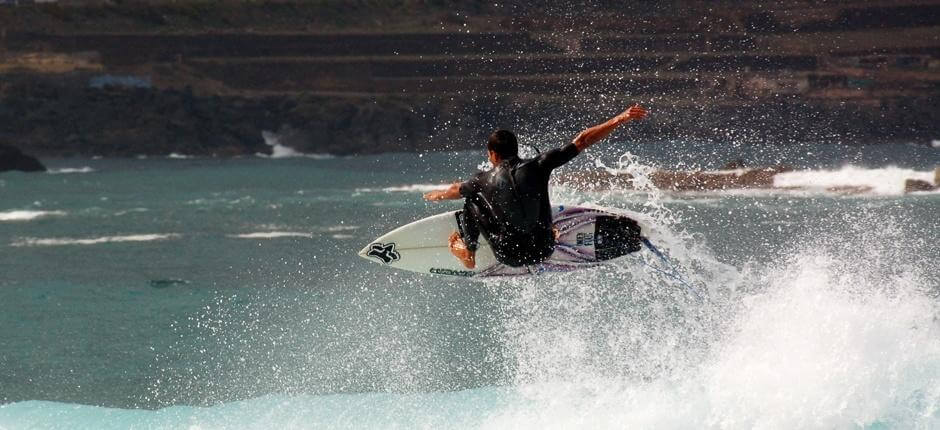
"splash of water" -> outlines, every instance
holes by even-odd
[[[494,428],[931,428],[940,424],[940,307],[935,299],[940,286],[928,270],[931,258],[903,245],[911,232],[876,213],[855,212],[795,239],[790,249],[778,249],[781,258],[774,264],[747,264],[740,270],[717,262],[701,240],[681,230],[677,217],[657,200],[657,190],[644,182],[649,172],[628,155],[618,167],[632,174],[650,197],[647,203],[655,219],[672,226],[667,244],[713,293],[709,302],[695,306],[627,262],[603,272],[570,276],[553,282],[528,281],[504,304],[509,311],[505,341],[516,365],[516,386],[530,402],[501,411],[484,427]]]

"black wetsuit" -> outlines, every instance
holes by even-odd
[[[458,214],[458,224],[461,237],[470,250],[476,251],[479,234],[483,233],[499,262],[514,267],[539,263],[553,253],[555,241],[552,225],[552,216],[548,193],[548,184],[550,173],[575,157],[579,152],[574,144],[570,143],[559,148],[547,151],[534,158],[524,160],[516,157],[502,161],[490,171],[479,173],[460,185],[460,193],[465,199],[464,210]]]

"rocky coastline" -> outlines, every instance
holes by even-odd
[[[783,165],[753,168],[744,168],[737,162],[733,162],[718,171],[674,171],[658,169],[650,172],[647,178],[656,189],[673,192],[707,192],[737,190],[805,191],[805,187],[793,186],[780,186],[775,183],[775,176],[796,171],[792,168]],[[626,190],[641,189],[634,182],[634,177],[627,173],[599,169],[569,173],[558,178],[560,184],[576,189],[588,191]],[[902,192],[906,194],[918,192],[932,192],[940,190],[940,166],[934,169],[934,177],[932,182],[920,179],[904,179]],[[868,194],[874,191],[873,187],[864,185],[842,185],[827,186],[821,191],[840,194]]]
[[[775,2],[772,11],[750,2],[717,9],[708,1],[690,0],[680,12],[664,6],[629,11],[601,3],[579,12],[596,24],[589,31],[569,32],[571,11],[548,2],[522,18],[512,5],[481,5],[476,2],[392,2],[373,8],[341,1],[177,2],[155,0],[138,4],[89,0],[80,2],[0,4],[0,138],[39,156],[129,156],[178,154],[225,157],[271,152],[261,133],[275,132],[283,143],[305,153],[353,154],[476,148],[492,128],[510,128],[522,134],[549,133],[568,135],[637,101],[652,111],[651,120],[636,127],[632,137],[641,142],[668,139],[758,144],[829,143],[855,144],[898,143],[929,144],[940,137],[940,24],[940,5],[930,1],[849,1],[837,3]]]

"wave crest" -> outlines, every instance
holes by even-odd
[[[178,234],[140,234],[136,235],[107,236],[92,238],[22,238],[11,243],[10,246],[18,247],[31,246],[52,246],[75,245],[92,245],[108,243],[133,242],[141,242],[156,241],[172,239],[182,237]]]

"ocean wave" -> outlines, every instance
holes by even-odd
[[[838,169],[799,170],[778,173],[772,177],[772,184],[762,184],[731,186],[725,188],[693,190],[661,190],[664,201],[688,197],[717,198],[728,196],[757,197],[770,197],[784,195],[798,197],[813,197],[821,195],[884,196],[894,196],[905,195],[906,180],[917,180],[931,183],[935,182],[935,172],[910,169],[891,166],[878,168],[865,168],[848,165]],[[629,187],[615,187],[593,190],[584,190],[581,186],[566,184],[554,184],[553,188],[597,196],[618,195],[645,198],[645,192]],[[740,176],[747,171],[741,169],[724,171],[704,171],[700,173],[712,175],[733,175]],[[616,174],[630,173],[623,169],[607,169]],[[937,190],[925,193],[937,193]]]
[[[85,173],[91,173],[96,171],[89,166],[82,166],[84,167],[74,168],[69,167],[63,168],[48,169],[47,173],[52,174],[62,174]]]
[[[325,231],[330,232],[335,232],[348,231],[355,230],[360,228],[359,226],[351,225],[333,225],[335,226],[330,226],[325,228]]]
[[[281,145],[272,148],[272,154],[256,153],[255,155],[260,158],[276,159],[289,158],[306,158],[318,160],[336,159],[335,155],[323,153],[302,153],[288,147]]]
[[[249,204],[254,204],[255,200],[253,196],[247,195],[235,198],[221,197],[198,198],[185,201],[184,204],[198,206],[206,206],[224,204],[230,205]]]
[[[256,232],[231,235],[229,237],[248,239],[268,239],[292,237],[313,238],[311,233],[302,232],[280,231],[269,231],[267,232]]]
[[[518,397],[507,390],[496,388],[482,388],[453,392],[429,393],[378,393],[307,395],[272,395],[207,407],[174,406],[156,410],[122,409],[44,401],[26,401],[0,405],[0,428],[18,428],[22,425],[32,428],[92,428],[101,429],[134,428],[289,429],[335,428],[354,429],[409,428],[440,428],[461,429],[486,428],[486,417]]]
[[[131,242],[143,242],[165,240],[182,237],[178,234],[140,234],[138,235],[107,236],[92,238],[21,238],[11,243],[10,246],[18,247],[31,246],[52,246],[75,245],[92,245],[108,243]]]
[[[54,216],[63,216],[67,213],[63,211],[52,211],[30,210],[13,210],[11,211],[0,212],[0,221],[27,221],[43,217]]]
[[[807,190],[821,192],[840,192],[844,190],[854,190],[882,195],[900,195],[904,193],[905,181],[909,178],[933,183],[934,177],[934,172],[925,172],[896,167],[872,168],[864,168],[852,166],[845,166],[837,170],[808,170],[779,173],[774,178],[774,186],[778,188],[787,188]]]
[[[311,153],[303,153],[289,146],[285,145],[280,142],[280,136],[276,133],[268,131],[262,131],[262,137],[266,145],[271,146],[271,154],[260,153],[256,153],[256,156],[263,158],[279,159],[284,158],[308,158],[322,160],[335,158],[333,154]]]
[[[501,324],[507,349],[512,352],[516,388],[528,400],[496,411],[482,427],[495,428],[940,428],[940,311],[931,288],[932,271],[921,262],[929,260],[897,252],[899,239],[906,233],[885,222],[871,230],[873,216],[861,213],[852,224],[858,229],[822,235],[806,234],[814,240],[792,250],[782,250],[773,264],[747,266],[741,269],[713,264],[696,248],[674,260],[700,268],[689,278],[709,287],[709,301],[691,306],[679,301],[659,282],[648,283],[640,272],[627,265],[617,266],[598,284],[596,276],[569,275],[557,282],[520,282],[504,301],[509,316]]]
[[[194,157],[196,156],[183,154],[172,152],[166,156],[166,158],[171,159],[192,159],[197,157]]]
[[[113,216],[121,216],[126,215],[130,213],[138,213],[147,212],[150,210],[147,208],[140,207],[138,208],[132,208],[120,211],[115,212]]]

